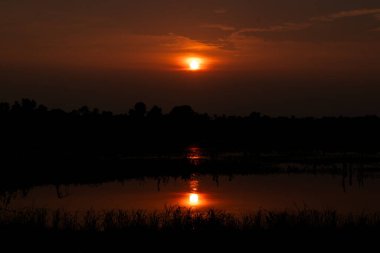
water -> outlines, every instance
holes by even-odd
[[[227,177],[219,177],[217,180],[211,176],[194,176],[189,180],[170,178],[163,180],[152,179],[140,180],[129,180],[122,182],[110,182],[97,185],[71,185],[58,187],[51,185],[32,188],[24,195],[19,192],[14,196],[8,206],[9,209],[32,208],[63,209],[70,211],[78,211],[92,209],[99,211],[115,209],[136,209],[159,210],[167,206],[177,205],[202,209],[214,208],[224,210],[233,213],[243,213],[260,209],[275,210],[293,209],[306,207],[316,209],[334,209],[340,212],[347,212],[380,211],[380,179],[375,177],[367,179],[363,185],[354,180],[351,185],[342,186],[342,176],[301,174],[269,174],[267,175],[255,175]]]
[[[317,171],[305,169],[305,165],[299,164],[283,164],[284,168],[290,167],[297,168],[298,173],[277,173],[233,176],[232,177],[222,176],[193,175],[190,179],[168,178],[139,180],[135,179],[92,185],[72,185],[58,186],[50,185],[35,187],[25,192],[19,191],[9,196],[0,196],[8,209],[39,208],[46,208],[51,210],[62,209],[69,211],[86,211],[90,209],[101,211],[120,209],[128,210],[133,209],[160,210],[168,206],[180,206],[203,210],[211,208],[224,210],[235,214],[244,213],[261,209],[274,211],[288,209],[292,210],[305,207],[315,209],[333,209],[343,213],[380,212],[380,179],[378,172],[374,171],[369,174],[359,172],[359,167],[353,171],[351,167],[347,167],[351,174],[343,173],[334,173],[334,168],[345,167],[332,164],[329,170],[320,165]],[[190,164],[197,167],[204,161],[210,158],[206,151],[198,147],[191,147],[186,150],[184,156]],[[360,167],[362,172],[365,167]]]

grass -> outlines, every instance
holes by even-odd
[[[179,233],[184,232],[188,233],[209,232],[242,232],[246,233],[272,231],[283,231],[290,230],[295,231],[318,230],[332,231],[357,230],[375,230],[380,232],[380,213],[344,214],[340,214],[333,210],[314,210],[305,208],[296,210],[272,211],[262,210],[237,216],[223,211],[211,209],[207,211],[199,211],[192,209],[177,207],[167,207],[163,211],[127,210],[116,210],[101,212],[90,210],[83,212],[67,212],[63,210],[48,211],[47,209],[28,209],[12,211],[4,210],[0,211],[0,230],[59,231],[67,231],[71,232],[86,231],[103,233],[108,232],[172,232]]]
[[[357,247],[362,252],[377,244],[380,227],[380,214],[375,213],[351,214],[340,214],[333,210],[326,210],[322,211],[309,209],[287,210],[277,212],[262,210],[240,216],[235,216],[224,211],[212,210],[201,212],[190,209],[175,207],[169,207],[162,211],[150,212],[143,210],[116,210],[99,213],[91,210],[72,213],[61,210],[49,211],[45,209],[29,209],[14,211],[0,210],[0,244],[4,248],[11,248],[13,252],[103,252],[154,251],[177,252],[181,251],[242,252],[263,250],[268,251],[289,249],[295,251],[336,249],[340,251]]]

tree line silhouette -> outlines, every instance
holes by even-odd
[[[375,153],[380,150],[380,118],[376,116],[352,117],[325,117],[321,118],[271,117],[254,112],[247,116],[211,116],[195,112],[190,105],[177,106],[165,115],[160,107],[154,106],[148,110],[146,105],[141,102],[135,104],[128,113],[120,114],[90,108],[86,106],[67,112],[60,109],[50,109],[30,99],[23,99],[12,104],[6,103],[0,103],[0,111],[2,148],[1,153],[27,155],[42,152],[70,155],[75,154],[83,156],[92,154],[103,155],[111,154],[128,155],[138,155],[157,154],[171,152],[182,152],[184,148],[190,145],[199,145],[213,150],[232,151],[240,151],[250,153],[281,152],[348,152]]]
[[[327,117],[319,118],[271,117],[254,112],[247,116],[211,116],[195,112],[190,105],[175,106],[169,113],[163,113],[161,107],[155,106],[149,109],[141,101],[123,115],[84,106],[76,110],[66,111],[59,109],[50,109],[30,99],[23,99],[12,104],[0,103],[0,159],[2,163],[0,184],[11,186],[52,183],[93,181],[97,182],[134,177],[153,176],[153,177],[190,175],[195,171],[199,173],[225,174],[261,172],[271,172],[272,164],[280,162],[303,162],[308,157],[313,157],[312,162],[346,163],[353,162],[362,164],[380,161],[380,119],[376,116],[354,117]],[[186,149],[190,146],[202,147],[209,155],[208,161],[199,165],[192,165],[186,159]],[[243,155],[237,159],[220,159],[217,154],[236,152]],[[177,161],[171,157],[184,157]],[[336,156],[331,158],[330,154],[340,154]]]

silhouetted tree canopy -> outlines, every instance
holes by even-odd
[[[4,114],[9,112],[10,108],[10,107],[9,103],[2,102],[1,104],[0,102],[0,113]]]
[[[149,112],[148,111],[147,117],[151,119],[158,119],[162,117],[163,116],[162,111],[163,110],[159,107],[155,105],[156,106],[153,106]]]
[[[380,152],[380,118],[376,116],[348,117],[299,118],[295,117],[270,117],[255,111],[248,116],[212,116],[197,113],[188,105],[175,106],[168,114],[163,113],[161,107],[153,106],[148,110],[146,105],[142,102],[137,103],[128,113],[117,114],[86,106],[67,112],[61,109],[51,109],[30,99],[22,99],[21,102],[16,101],[11,105],[5,102],[0,103],[0,130],[2,145],[0,150],[4,157],[22,157],[32,156],[35,152],[46,153],[53,157],[58,154],[104,155],[151,153],[180,150],[188,145],[198,144],[218,149],[234,149],[257,153],[270,152]]]
[[[129,115],[134,118],[139,119],[141,119],[145,117],[147,109],[145,103],[141,102],[139,102],[135,104],[134,109],[132,109],[129,111]]]
[[[37,107],[37,103],[33,100],[27,99],[22,99],[21,104],[21,110],[26,113],[30,113],[34,112]]]
[[[184,120],[191,120],[196,114],[190,105],[183,105],[181,106],[177,106],[173,108],[169,114],[169,116],[175,119]]]

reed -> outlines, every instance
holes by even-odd
[[[63,210],[27,209],[14,211],[6,210],[0,210],[0,230],[65,231],[100,232],[142,232],[146,231],[153,232],[206,232],[210,231],[219,232],[242,232],[289,231],[310,231],[314,230],[327,231],[362,230],[380,230],[380,213],[340,214],[334,210],[314,210],[305,208],[296,210],[272,211],[262,210],[237,216],[220,210],[211,209],[206,211],[175,207],[167,207],[161,211],[131,210],[115,210],[100,212],[90,210],[83,212],[68,212]]]

